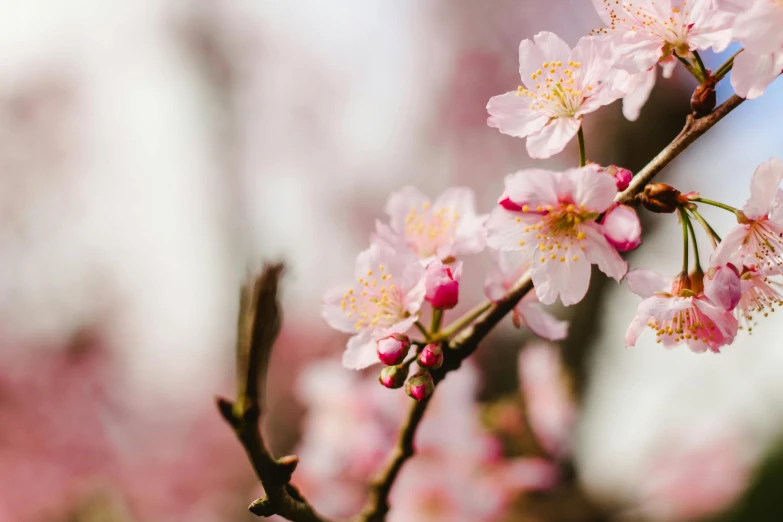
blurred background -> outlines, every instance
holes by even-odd
[[[294,478],[317,507],[330,514],[354,513],[362,503],[362,484],[387,449],[408,398],[376,386],[372,369],[366,376],[333,367],[347,341],[320,320],[320,295],[349,276],[390,193],[410,183],[434,198],[450,185],[473,187],[482,213],[492,209],[508,173],[532,165],[522,142],[487,127],[485,105],[491,96],[517,88],[518,42],[544,29],[555,32],[572,45],[601,22],[586,0],[418,0],[261,1],[245,0],[71,0],[4,0],[0,18],[0,522],[91,522],[248,521],[246,505],[261,492],[241,448],[215,411],[214,396],[232,393],[234,332],[240,283],[269,258],[287,263],[283,294],[285,324],[272,361],[266,432],[275,453],[297,451],[304,457]],[[588,298],[578,306],[552,311],[571,322],[570,338],[527,364],[517,356],[532,336],[505,323],[483,345],[464,376],[448,378],[421,445],[471,463],[462,480],[443,483],[444,468],[414,461],[394,493],[397,520],[697,520],[781,520],[783,397],[783,322],[773,314],[718,355],[664,350],[651,337],[626,350],[623,335],[639,300],[626,288],[595,273]],[[743,204],[755,165],[783,153],[783,88],[779,81],[761,98],[739,108],[665,170],[660,179],[736,206]],[[680,70],[672,80],[660,81],[637,123],[624,121],[617,103],[589,117],[585,129],[589,160],[638,170],[680,131],[694,82]],[[629,256],[630,265],[675,274],[680,263],[679,226],[674,218],[645,216],[644,246]],[[488,261],[486,254],[466,262],[460,311],[478,302]],[[579,161],[575,143],[543,165],[557,170]],[[413,506],[416,491],[436,487],[445,501]],[[732,224],[731,215],[704,211],[720,233]],[[457,507],[447,499],[475,497],[484,503]],[[453,441],[454,426],[474,437]],[[706,55],[708,68],[727,57]],[[732,94],[723,84],[719,100]]]

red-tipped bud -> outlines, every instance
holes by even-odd
[[[377,343],[377,353],[378,357],[382,363],[388,366],[393,366],[401,363],[408,354],[411,344],[410,340],[407,335],[396,333],[378,340]]]
[[[646,186],[643,193],[639,197],[642,204],[647,210],[657,213],[673,213],[681,206],[689,204],[689,199],[678,190],[668,184],[654,183]]]
[[[439,261],[433,261],[428,266],[426,271],[425,288],[425,298],[433,307],[441,309],[449,309],[453,308],[457,305],[459,296],[459,282],[461,275],[462,265],[458,262],[451,266],[445,264]]]
[[[512,201],[505,190],[504,190],[501,196],[498,201],[498,204],[505,209],[511,211],[521,211],[522,207],[516,203]]]
[[[382,369],[378,378],[379,382],[386,388],[395,389],[402,387],[408,375],[408,365],[404,366],[388,366]]]
[[[425,368],[436,369],[442,366],[444,358],[443,351],[440,344],[432,343],[434,344],[429,344],[424,347],[419,355],[418,364]]]
[[[611,165],[605,168],[605,172],[615,178],[618,192],[624,191],[629,186],[633,176],[633,173],[629,170],[625,168],[616,166],[615,165]]]
[[[696,88],[691,99],[691,108],[696,119],[710,114],[716,105],[716,94],[715,87],[716,83],[714,78],[708,78],[703,84]]]
[[[410,377],[406,383],[405,390],[408,395],[418,401],[421,401],[431,395],[434,389],[434,382],[431,375],[428,371],[420,371]]]
[[[605,238],[620,252],[626,252],[636,248],[642,243],[641,238],[642,230],[640,221],[634,209],[625,205],[617,205],[606,213],[601,223],[602,225]]]

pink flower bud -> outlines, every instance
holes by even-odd
[[[428,371],[419,371],[410,378],[408,380],[405,388],[408,395],[418,401],[421,401],[428,397],[434,391],[434,382],[431,375]]]
[[[459,291],[459,281],[461,276],[462,264],[458,262],[451,266],[446,265],[439,261],[433,261],[427,266],[425,285],[425,298],[433,307],[443,309],[450,309],[455,307],[458,301]]]
[[[733,310],[739,302],[742,294],[741,283],[739,275],[736,269],[733,265],[725,265],[721,267],[713,268],[708,271],[704,280],[704,292],[707,298],[715,305],[722,308],[727,311]]]
[[[378,357],[382,363],[388,366],[393,366],[402,362],[408,353],[411,343],[407,335],[396,333],[378,340],[377,343],[377,353]]]
[[[615,178],[616,182],[617,189],[619,192],[623,191],[628,188],[632,179],[633,174],[630,170],[620,167],[613,165],[609,165],[611,166],[606,167],[605,172]]]
[[[423,367],[430,369],[437,369],[443,364],[444,356],[443,351],[440,344],[432,343],[434,344],[429,344],[424,347],[419,355],[418,364]]]
[[[505,209],[511,211],[521,211],[522,207],[516,203],[512,201],[508,195],[506,190],[504,190],[501,196],[498,201],[498,204]]]
[[[602,223],[604,236],[618,251],[623,252],[629,251],[638,247],[641,243],[641,224],[637,214],[632,208],[625,205],[618,205],[609,211],[603,219]]]
[[[408,374],[408,366],[387,366],[381,370],[378,379],[381,384],[386,388],[395,389],[402,387]]]

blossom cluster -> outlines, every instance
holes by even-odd
[[[491,303],[504,301],[528,272],[536,290],[515,303],[511,321],[550,341],[564,339],[568,325],[540,307],[559,301],[566,306],[580,302],[587,293],[593,266],[620,283],[629,271],[622,254],[641,245],[642,227],[634,207],[616,204],[632,182],[633,173],[619,166],[604,167],[586,160],[583,117],[621,98],[625,116],[636,120],[655,83],[658,66],[668,78],[679,63],[700,83],[691,101],[696,118],[712,111],[715,85],[731,71],[731,81],[738,95],[756,98],[783,69],[783,4],[766,0],[592,0],[602,25],[571,47],[552,32],[542,32],[519,43],[520,86],[488,101],[488,125],[509,136],[524,138],[530,158],[543,159],[559,153],[578,136],[580,167],[557,171],[530,168],[508,175],[496,206],[487,216],[477,213],[473,193],[467,188],[450,188],[434,201],[409,186],[392,195],[386,206],[389,222],[378,222],[369,247],[357,257],[353,283],[326,293],[322,314],[331,327],[350,334],[342,364],[355,370],[383,362],[379,381],[388,388],[404,388],[417,401],[428,397],[435,385],[431,372],[443,365],[449,338],[479,316],[467,315],[441,330],[444,312],[458,307],[463,257],[491,247],[495,266],[486,277],[485,292]],[[653,329],[665,347],[683,343],[695,351],[715,351],[732,342],[741,323],[750,329],[755,313],[767,314],[780,300],[777,283],[772,280],[783,264],[783,235],[779,229],[779,161],[774,160],[760,168],[754,177],[751,200],[738,215],[740,224],[723,241],[698,213],[697,204],[713,202],[665,188],[656,192],[648,186],[640,202],[652,212],[677,212],[682,222],[686,246],[683,273],[669,281],[651,272],[635,270],[628,277],[630,289],[645,298],[625,337],[630,346],[647,326]],[[717,248],[705,273],[699,262],[691,217],[702,225]],[[716,71],[706,70],[699,51],[724,51],[734,41],[745,46]],[[688,242],[696,252],[696,267],[688,274]],[[426,315],[432,319],[428,329],[422,321]],[[414,362],[420,369],[409,378]],[[415,329],[423,336],[419,340],[410,332]]]

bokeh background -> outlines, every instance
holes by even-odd
[[[253,520],[244,507],[260,492],[244,454],[214,409],[215,394],[231,394],[238,287],[266,258],[285,261],[284,328],[272,359],[266,433],[277,454],[301,447],[320,423],[313,423],[312,367],[339,358],[346,338],[327,329],[319,314],[321,293],[352,274],[354,256],[364,247],[389,194],[409,183],[434,197],[450,185],[473,187],[482,213],[492,208],[507,173],[532,165],[522,142],[486,127],[486,101],[518,85],[517,44],[541,30],[554,31],[571,44],[600,23],[588,0],[336,0],[191,0],[71,0],[4,0],[0,9],[0,522],[93,521],[144,522]],[[586,301],[554,313],[572,322],[570,338],[559,345],[568,387],[578,410],[571,449],[557,486],[548,492],[517,492],[494,520],[682,520],[711,516],[729,520],[782,520],[783,462],[777,456],[783,420],[783,322],[773,314],[718,355],[663,350],[647,337],[635,348],[624,349],[624,332],[639,299],[625,288],[596,275]],[[743,204],[753,168],[773,155],[783,157],[783,88],[779,81],[760,99],[743,105],[666,169],[660,179],[736,206]],[[672,80],[660,81],[637,123],[624,121],[617,103],[587,118],[588,159],[638,170],[678,132],[687,113],[693,81],[681,70]],[[490,435],[503,439],[509,405],[523,409],[516,360],[531,335],[506,323],[479,349],[471,396],[452,407],[467,407]],[[630,264],[674,274],[680,264],[679,226],[674,218],[645,216],[644,246],[629,256]],[[487,255],[467,263],[461,296],[465,309],[480,299]],[[552,168],[572,166],[578,159],[575,145],[543,164]],[[537,449],[505,440],[501,454],[508,460]],[[704,210],[719,231],[731,226],[732,216]],[[727,57],[706,55],[707,65],[715,67]],[[718,98],[732,94],[725,84]]]

